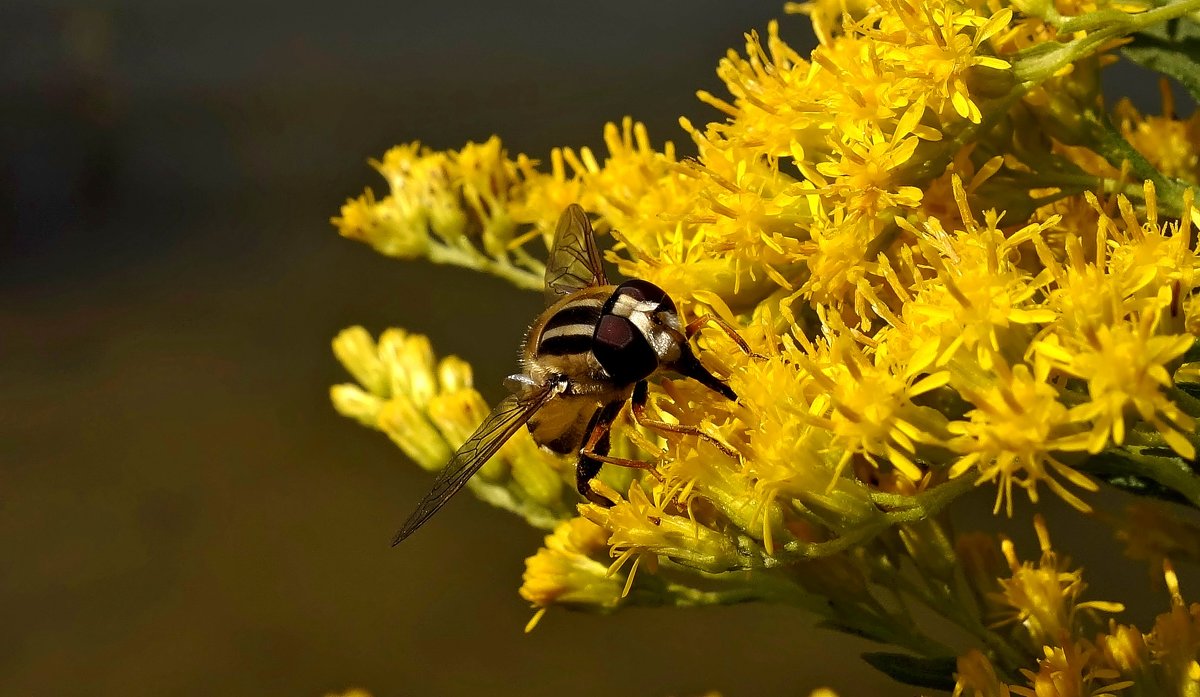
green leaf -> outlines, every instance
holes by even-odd
[[[1120,450],[1114,449],[1089,457],[1079,469],[1087,474],[1129,493],[1161,500],[1177,504],[1190,505],[1188,499],[1178,492],[1150,478],[1138,470],[1136,462],[1121,454]],[[1170,449],[1143,449],[1140,454],[1171,459],[1180,470],[1191,471],[1191,465],[1179,458]]]
[[[862,658],[872,666],[896,680],[905,684],[923,688],[951,691],[955,686],[954,674],[957,667],[956,657],[923,658],[900,653],[882,652],[870,652],[862,654]]]
[[[1122,54],[1131,61],[1148,69],[1173,78],[1186,88],[1194,98],[1200,100],[1200,39],[1190,38],[1177,41],[1170,41],[1144,32],[1133,35],[1133,42],[1122,48]]]
[[[1200,341],[1196,341],[1186,352],[1180,361],[1183,364],[1200,361]]]
[[[1192,398],[1200,399],[1200,383],[1182,382],[1175,383],[1175,387]]]
[[[1187,499],[1176,492],[1146,478],[1133,475],[1101,475],[1098,477],[1109,484],[1130,494],[1154,498],[1172,503],[1188,505]]]
[[[881,633],[874,632],[867,628],[843,622],[836,619],[831,618],[818,621],[815,626],[819,628],[833,630],[877,642],[884,643],[889,643],[889,637]]]

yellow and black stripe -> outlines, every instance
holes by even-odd
[[[595,297],[580,297],[568,302],[549,317],[543,327],[538,340],[536,353],[540,356],[567,356],[577,354],[585,354],[591,351],[594,332],[600,320],[603,306],[603,300]]]

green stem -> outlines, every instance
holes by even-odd
[[[669,583],[666,589],[666,595],[670,605],[677,607],[691,607],[738,604],[740,603],[771,600],[760,595],[756,589],[750,588],[735,588],[723,590],[705,591],[675,583]]]
[[[1083,31],[1089,32],[1084,36],[1064,43],[1042,43],[1021,51],[1014,63],[1014,72],[1019,81],[1029,87],[1038,84],[1053,75],[1064,66],[1098,52],[1101,48],[1113,40],[1165,21],[1186,15],[1200,8],[1200,0],[1184,0],[1138,14],[1131,14],[1113,10],[1103,10],[1069,18],[1047,17],[1048,21],[1056,25],[1060,35],[1068,35]]]
[[[1168,20],[1178,18],[1200,10],[1200,0],[1184,0],[1170,3],[1149,11],[1133,14],[1112,10],[1099,11],[1065,19],[1059,23],[1057,27],[1061,33],[1072,33],[1080,31],[1090,31],[1111,21],[1114,25],[1096,32],[1112,31],[1115,36],[1105,36],[1104,41],[1126,33],[1131,33]]]
[[[1017,81],[1010,95],[1022,95],[1051,77],[1065,66],[1093,56],[1113,41],[1153,25],[1190,14],[1200,9],[1200,0],[1181,0],[1140,14],[1131,14],[1114,10],[1104,10],[1067,18],[1055,14],[1044,19],[1057,27],[1062,37],[1079,32],[1088,32],[1083,36],[1067,42],[1038,44],[1017,54],[1012,61],[1014,75]],[[1138,182],[1149,180],[1154,183],[1164,212],[1176,216],[1182,214],[1182,196],[1187,187],[1184,183],[1164,175],[1131,146],[1113,125],[1107,115],[1088,107],[1078,116],[1080,125],[1095,142],[1096,152],[1119,170],[1127,163]]]
[[[926,587],[919,586],[899,573],[890,573],[888,580],[890,584],[977,638],[1001,661],[1001,669],[1007,674],[1005,678],[1011,681],[1017,674],[1018,669],[1029,665],[1029,658],[1021,654],[1005,640],[989,629],[974,615],[965,611],[949,591],[936,596]]]
[[[780,561],[791,559],[809,559],[829,556],[866,542],[890,527],[927,518],[937,513],[953,500],[972,488],[974,481],[971,477],[958,477],[914,496],[907,496],[878,492],[872,493],[872,500],[878,505],[893,509],[876,514],[869,520],[860,522],[853,528],[826,542],[811,543],[795,540],[786,543],[776,559]]]
[[[925,657],[942,657],[958,655],[954,649],[923,634],[913,623],[901,621],[881,607],[871,608],[863,606],[861,598],[850,602],[840,602],[809,591],[797,583],[775,573],[765,571],[707,574],[687,570],[702,579],[705,585],[727,587],[703,590],[682,583],[668,582],[661,597],[668,604],[681,607],[730,604],[755,601],[765,601],[798,608],[822,618],[825,626],[909,650]]]
[[[914,624],[900,621],[892,615],[870,612],[860,607],[835,606],[842,616],[838,619],[855,633],[862,634],[877,641],[903,648],[925,657],[932,658],[951,657],[959,655],[956,649],[925,634]]]
[[[913,158],[910,172],[901,172],[898,176],[921,185],[941,175],[956,153],[968,144],[979,140],[1004,118],[1008,115],[1010,110],[1028,91],[1033,85],[1017,84],[1012,91],[981,109],[983,117],[979,125],[968,121],[951,137],[923,147],[929,148],[921,153],[921,158]]]
[[[544,280],[542,276],[516,266],[506,259],[495,259],[487,256],[468,245],[460,247],[436,243],[429,246],[428,259],[434,263],[455,265],[492,274],[510,282],[521,289],[540,291],[544,288]]]
[[[871,499],[875,504],[890,509],[890,513],[899,513],[903,511],[918,511],[917,519],[927,518],[942,510],[948,503],[972,488],[973,480],[969,477],[958,477],[913,496],[880,492],[871,492]]]

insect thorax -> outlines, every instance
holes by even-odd
[[[574,383],[571,392],[578,394],[592,394],[630,385],[651,375],[663,365],[672,363],[678,358],[683,337],[673,303],[660,288],[645,281],[632,280],[620,285],[592,288],[567,296],[550,307],[534,326],[527,352],[530,377],[539,382],[553,374],[566,375]]]

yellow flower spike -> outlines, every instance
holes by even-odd
[[[659,469],[672,495],[664,498],[675,500],[688,508],[689,517],[696,519],[693,505],[695,497],[702,497],[734,525],[756,539],[760,539],[771,530],[780,528],[780,512],[774,507],[765,507],[756,499],[753,483],[729,464],[727,458],[712,445],[702,441],[693,447],[675,449]]]
[[[951,369],[952,386],[972,388],[976,378],[969,371],[990,370],[994,354],[1014,359],[1023,356],[1038,324],[1055,320],[1055,312],[1038,306],[1036,298],[1042,281],[1014,264],[1015,250],[991,218],[981,225],[967,217],[964,231],[947,232],[936,219],[927,221],[922,230],[900,219],[896,222],[917,237],[918,251],[937,277],[918,283],[916,298],[902,307],[902,320],[914,343],[937,339],[943,346],[943,356],[937,363]],[[1035,237],[1053,222],[1048,221],[1021,230],[1022,237]],[[956,178],[954,190],[960,206],[967,210],[965,191]]]
[[[470,233],[466,215],[457,196],[453,159],[448,153],[432,151],[415,142],[390,148],[380,160],[370,162],[389,184],[392,193],[386,200],[395,233],[409,238],[433,232],[441,241],[453,244]]]
[[[510,477],[532,501],[545,506],[554,506],[560,502],[564,486],[555,457],[537,447],[526,431],[522,430],[507,441],[490,461],[479,470],[479,477],[485,480],[502,481]],[[446,389],[429,399],[425,406],[429,418],[435,425],[447,444],[454,448],[466,441],[491,410],[477,391],[457,378],[451,383],[458,389]]]
[[[596,162],[590,151],[582,151],[586,158],[580,163],[583,186],[583,205],[589,205],[640,254],[657,257],[663,237],[668,235],[690,210],[701,182],[687,175],[679,168],[673,143],[666,141],[661,152],[651,146],[648,132],[643,124],[626,116],[619,125],[607,122],[604,129],[604,139],[609,153],[602,166]]]
[[[815,171],[831,180],[824,188],[828,194],[845,202],[848,212],[869,220],[882,211],[891,207],[914,208],[920,203],[923,194],[919,187],[902,185],[892,175],[913,156],[919,140],[914,136],[894,138],[873,124],[866,123],[861,125],[847,142],[834,144],[831,159],[816,165]]]
[[[373,165],[389,184],[390,194],[377,202],[369,189],[361,198],[350,200],[333,223],[343,235],[369,243],[383,253],[404,258],[423,256],[436,263],[449,263],[487,271],[528,289],[541,289],[542,265],[519,247],[530,236],[520,234],[520,225],[532,223],[549,230],[567,201],[573,201],[579,182],[560,182],[567,195],[551,200],[531,184],[550,188],[555,179],[537,173],[531,160],[522,154],[511,160],[497,137],[493,137],[483,143],[468,143],[458,151],[435,152],[414,142],[392,148]]]
[[[456,356],[449,356],[444,358],[439,362],[437,372],[439,388],[441,392],[453,392],[466,389],[471,389],[473,385],[473,374],[470,364]]]
[[[341,333],[335,343],[335,349],[346,364],[357,366],[359,375],[377,385],[371,393],[352,385],[338,385],[331,389],[331,397],[338,412],[385,433],[413,461],[425,470],[439,471],[491,410],[473,386],[471,367],[453,355],[438,361],[427,337],[397,329],[384,330],[377,343],[362,328],[352,328]],[[521,514],[533,525],[549,527],[567,514],[570,506],[563,500],[566,487],[559,458],[538,448],[523,428],[510,439],[468,485],[481,497],[493,504]]]
[[[1135,678],[1135,683],[1141,683],[1148,679],[1147,674],[1151,666],[1152,657],[1144,635],[1135,627],[1127,625],[1119,625],[1111,621],[1108,632],[1098,638],[1097,648],[1105,664],[1112,666],[1123,675]]]
[[[389,372],[389,393],[395,395],[403,394],[412,399],[417,406],[424,406],[438,391],[437,378],[435,374],[435,362],[432,347],[427,337],[422,335],[410,334],[398,329],[387,329],[380,336],[378,344],[378,353],[380,360]]]
[[[439,431],[430,420],[425,410],[430,399],[437,390],[433,369],[433,357],[426,338],[396,330],[387,330],[376,343],[362,327],[352,327],[340,333],[333,343],[334,353],[369,392],[363,391],[349,385],[336,386],[331,392],[331,398],[340,413],[383,431],[413,460],[426,469],[437,469],[452,453]]]
[[[553,604],[611,610],[619,604],[622,597],[623,580],[608,573],[608,564],[595,559],[606,550],[607,531],[585,518],[574,518],[558,524],[553,533],[545,538],[544,547],[526,560],[520,596],[542,610]],[[532,622],[526,631],[533,629]]]
[[[606,509],[592,504],[580,506],[582,515],[609,532],[610,554],[616,558],[637,556],[646,553],[703,571],[720,572],[738,568],[741,561],[734,541],[717,531],[696,523],[688,517],[667,512],[662,502],[649,498],[639,483],[635,482],[629,489],[628,499]]]
[[[711,137],[729,141],[733,145],[746,145],[748,139],[757,136],[755,144],[769,155],[782,156],[791,154],[796,138],[800,140],[798,147],[821,147],[825,139],[819,126],[824,117],[811,101],[818,91],[809,64],[793,49],[780,39],[778,23],[772,20],[768,25],[768,36],[766,49],[756,32],[747,33],[745,47],[746,59],[731,49],[720,62],[717,73],[735,99],[731,106],[705,95],[700,98],[734,117],[732,124],[711,124]]]
[[[951,447],[962,455],[950,470],[950,477],[957,477],[973,469],[978,472],[977,483],[997,482],[996,513],[1004,509],[1011,517],[1013,503],[1012,490],[1014,485],[1024,489],[1032,501],[1037,501],[1037,484],[1044,483],[1058,496],[1082,512],[1091,508],[1076,495],[1062,486],[1057,477],[1087,491],[1096,491],[1098,487],[1094,482],[1062,461],[1057,453],[1081,452],[1087,448],[1087,439],[1081,424],[1061,401],[1058,389],[1048,381],[1049,363],[1038,360],[1033,367],[1023,364],[1010,368],[997,361],[994,386],[980,392],[960,388],[964,397],[976,407],[965,415],[968,420],[950,423],[947,430],[958,436],[951,443]]]
[[[330,387],[330,397],[336,411],[344,416],[354,419],[364,426],[373,427],[377,425],[379,417],[384,401],[378,397],[363,390],[356,385],[340,384]]]
[[[455,449],[465,442],[489,413],[490,408],[480,395],[475,390],[463,390],[455,392],[438,395],[431,399],[426,406],[430,420],[435,424],[445,442]],[[493,456],[479,471],[479,476],[486,480],[496,480],[508,475],[508,463],[503,457]]]
[[[1188,436],[1195,433],[1195,420],[1179,408],[1163,390],[1174,384],[1166,367],[1181,357],[1196,341],[1191,335],[1175,336],[1156,336],[1156,314],[1146,314],[1132,322],[1097,327],[1088,342],[1064,337],[1059,341],[1070,342],[1070,349],[1064,348],[1048,355],[1057,369],[1087,381],[1089,401],[1070,409],[1073,420],[1092,422],[1088,451],[1095,453],[1103,449],[1110,442],[1123,444],[1128,427],[1126,420],[1134,413],[1157,430],[1172,449],[1187,460],[1195,457],[1195,450]]]
[[[652,281],[681,303],[697,290],[709,290],[734,301],[746,276],[737,269],[740,258],[727,255],[732,233],[756,236],[762,234],[756,227],[748,226],[720,202],[729,192],[713,180],[717,173],[699,165],[677,163],[673,145],[667,141],[661,154],[652,148],[644,126],[626,117],[619,128],[610,122],[604,132],[610,155],[601,166],[588,152],[579,164],[583,186],[581,203],[602,216],[600,229],[611,228],[625,254],[609,254],[623,274]],[[752,305],[770,281],[763,275],[754,284],[758,294],[740,303]],[[737,254],[755,254],[762,246],[757,244],[738,244]],[[712,208],[726,213],[712,214],[696,209],[697,201],[709,201]],[[748,201],[762,193],[757,189],[745,192]]]
[[[368,189],[360,197],[348,200],[340,209],[340,216],[330,219],[341,236],[366,243],[385,255],[403,259],[417,258],[424,255],[429,247],[429,240],[424,229],[412,221],[403,219],[401,210],[390,195],[377,202],[372,190]]]
[[[1103,601],[1079,601],[1087,587],[1079,570],[1069,571],[1070,559],[1060,556],[1052,549],[1044,519],[1039,514],[1033,518],[1042,553],[1038,563],[1020,562],[1010,540],[1002,539],[1002,550],[1009,563],[1012,574],[1011,578],[999,580],[1001,591],[990,596],[993,602],[1005,610],[1005,618],[1000,625],[1019,624],[1028,634],[1033,646],[1055,646],[1062,637],[1076,636],[1083,627],[1079,624],[1095,612],[1116,613],[1124,610],[1123,604]]]
[[[846,332],[840,332],[810,358],[799,358],[826,391],[833,405],[828,417],[828,428],[835,434],[835,445],[842,450],[841,465],[851,456],[860,455],[873,464],[885,461],[912,481],[920,480],[925,473],[915,462],[920,446],[941,444],[940,434],[945,425],[944,419],[931,420],[929,412],[916,406],[913,400],[928,391],[946,384],[949,375],[939,372],[917,381],[918,371],[911,370],[902,352],[893,353],[877,348],[872,357]],[[928,364],[931,356],[918,353],[917,362]],[[840,470],[833,473],[835,478],[840,475]]]
[[[985,655],[977,649],[972,649],[957,658],[953,697],[1007,697],[1011,694],[1007,686],[997,677],[995,669]]]
[[[379,412],[376,427],[382,431],[412,460],[424,469],[434,471],[442,467],[454,451],[446,442],[440,430],[431,423],[425,412],[406,395],[401,394],[394,396],[383,404]]]
[[[391,395],[388,369],[379,358],[377,344],[364,327],[355,326],[342,330],[335,338],[332,345],[334,354],[350,374],[371,393],[381,398]]]
[[[827,212],[818,206],[809,232],[812,237],[806,263],[810,275],[800,289],[812,303],[838,305],[852,300],[855,294],[870,290],[870,285],[864,281],[863,255],[875,233],[868,222],[857,216],[848,216],[843,207]]]
[[[1193,690],[1197,687],[1192,681],[1193,665],[1200,650],[1200,603],[1193,603],[1189,606],[1181,595],[1177,576],[1170,560],[1163,560],[1163,573],[1171,599],[1171,609],[1157,617],[1152,631],[1146,640],[1165,684],[1176,687],[1183,695],[1185,686]]]
[[[781,355],[749,364],[732,382],[747,412],[743,417],[747,430],[743,475],[754,481],[754,504],[769,512],[778,500],[794,499],[809,507],[831,514],[840,529],[849,529],[871,518],[878,512],[865,489],[849,479],[836,476],[845,452],[835,444],[835,435],[826,416],[831,409],[829,398],[815,376],[807,371],[800,350],[789,346]]]
[[[1114,118],[1127,141],[1163,174],[1194,184],[1200,182],[1200,153],[1197,149],[1200,142],[1200,111],[1185,120],[1175,119],[1173,95],[1165,77],[1160,83],[1162,98],[1162,116],[1143,116],[1128,99],[1121,99],[1114,108]]]
[[[1120,675],[1114,670],[1094,665],[1095,649],[1087,640],[1068,641],[1062,647],[1048,645],[1043,648],[1044,656],[1039,662],[1038,672],[1022,669],[1022,674],[1029,680],[1030,688],[1012,686],[1012,692],[1023,697],[1043,697],[1050,696],[1073,697],[1117,697],[1114,693],[1132,686],[1132,682],[1116,680]]]
[[[584,206],[620,272],[658,284],[675,300],[684,323],[710,310],[740,331],[756,355],[748,357],[718,331],[688,338],[699,360],[738,395],[733,401],[688,380],[656,382],[648,408],[652,418],[697,428],[704,435],[665,433],[617,419],[611,456],[654,463],[653,471],[604,467],[593,486],[616,505],[581,504],[569,486],[571,462],[542,452],[522,428],[469,485],[483,498],[556,530],[527,563],[522,595],[543,611],[553,603],[607,611],[629,604],[707,605],[764,598],[814,608],[830,625],[892,643],[925,667],[958,654],[955,694],[997,696],[1200,694],[1200,605],[1186,606],[1169,563],[1164,569],[1172,603],[1149,634],[1099,617],[1121,605],[1084,599],[1083,573],[1053,549],[1043,521],[1036,519],[1041,558],[1022,562],[1012,544],[941,530],[931,518],[974,484],[995,483],[995,510],[1011,513],[1018,488],[1034,501],[1047,490],[1084,512],[1097,485],[1085,474],[1179,494],[1195,503],[1200,489],[1184,464],[1195,456],[1198,368],[1186,365],[1200,330],[1200,254],[1191,239],[1200,214],[1180,182],[1200,180],[1200,117],[1178,120],[1165,96],[1163,117],[1145,116],[1122,104],[1110,119],[1146,162],[1113,137],[1097,144],[1098,76],[1124,36],[1200,2],[1024,1],[1014,5],[976,0],[816,0],[806,7],[822,44],[805,56],[785,42],[776,23],[719,62],[728,95],[698,94],[718,112],[716,124],[682,124],[698,154],[681,160],[670,142],[654,145],[644,125],[628,117],[603,127],[604,150],[555,148],[545,164],[505,152],[498,138],[439,153],[413,143],[392,149],[376,165],[389,190],[349,200],[334,221],[340,232],[393,255],[461,264],[540,290],[543,269],[535,237],[549,243],[557,216],[571,202]],[[334,341],[337,354],[360,384],[336,385],[330,393],[338,412],[384,431],[425,468],[439,468],[487,410],[463,361],[437,358],[425,338],[393,330],[375,340],[353,328]],[[1193,556],[1191,530],[1172,513],[1165,519],[1132,515],[1118,522],[1131,554],[1155,561]],[[913,599],[945,617],[983,650],[941,645],[905,609]],[[1128,467],[1128,479],[1115,479],[1110,467]]]
[[[524,183],[522,190],[523,196],[510,202],[510,215],[518,222],[534,224],[528,234],[529,238],[541,236],[547,248],[551,245],[557,219],[569,204],[582,202],[582,181],[579,176],[581,169],[573,164],[577,161],[575,154],[570,148],[555,148],[551,151],[549,172],[541,172],[534,166],[538,163],[523,155],[518,156],[517,165]],[[527,239],[515,238],[509,242],[510,250],[524,244]]]
[[[567,489],[564,485],[563,466],[558,457],[538,447],[531,438],[522,433],[504,445],[496,457],[508,463],[511,469],[511,476],[513,480],[531,500],[548,507],[558,507],[562,502]]]
[[[514,230],[513,222],[507,208],[514,189],[520,185],[520,169],[515,162],[509,160],[498,137],[493,136],[483,143],[468,143],[453,156],[462,197],[468,217],[479,220],[482,227],[481,234],[485,249],[493,256],[502,255]]]

